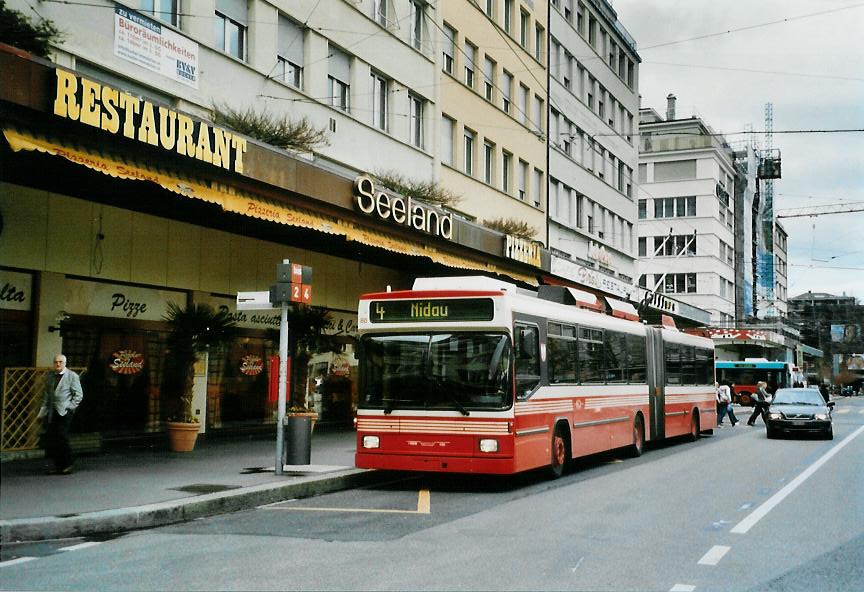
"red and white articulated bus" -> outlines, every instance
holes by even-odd
[[[635,315],[624,313],[630,320],[577,307],[572,288],[542,285],[537,293],[498,280],[480,277],[417,278],[412,290],[366,294],[359,299],[359,386],[356,467],[437,472],[509,474],[547,466],[552,476],[561,476],[567,460],[625,446],[633,457],[642,454],[644,443],[685,434],[694,440],[716,426],[713,345],[710,339],[641,324]]]

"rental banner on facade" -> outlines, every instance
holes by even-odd
[[[115,5],[114,55],[197,89],[198,85],[198,44],[154,20],[119,5]]]

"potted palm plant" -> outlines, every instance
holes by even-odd
[[[167,359],[171,361],[169,372],[170,379],[166,385],[168,412],[168,420],[167,425],[171,450],[187,452],[193,450],[199,429],[199,421],[192,411],[194,372],[194,364],[202,354],[228,344],[234,338],[236,330],[234,322],[226,311],[216,311],[207,304],[188,304],[184,309],[170,301],[164,318],[171,328],[166,344],[168,349]]]

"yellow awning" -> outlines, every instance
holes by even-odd
[[[36,151],[61,157],[112,177],[153,182],[174,193],[219,205],[226,211],[277,223],[343,236],[348,240],[406,255],[430,258],[434,261],[450,267],[504,274],[532,285],[538,285],[534,276],[499,270],[495,265],[443,252],[420,241],[409,241],[367,228],[357,228],[351,222],[301,209],[268,199],[219,183],[189,178],[172,171],[166,171],[152,165],[103,153],[90,148],[63,143],[7,127],[3,132],[13,151]]]

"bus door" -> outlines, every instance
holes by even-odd
[[[657,440],[665,438],[665,372],[663,342],[661,329],[646,326],[647,354],[648,365],[647,370],[647,381],[649,393],[650,410],[649,427],[649,440]]]

